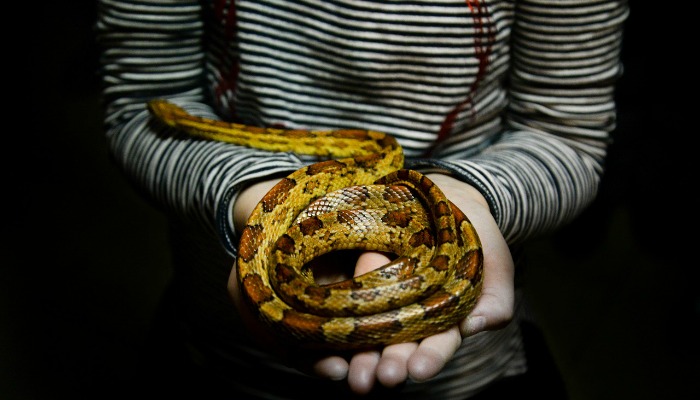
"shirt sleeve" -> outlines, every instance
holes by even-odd
[[[448,172],[475,186],[486,198],[508,243],[517,243],[535,234],[551,230],[572,219],[594,200],[604,168],[605,159],[615,125],[616,113],[614,98],[615,83],[622,71],[620,60],[623,25],[628,13],[627,1],[590,0],[584,1],[530,0],[516,2],[514,22],[510,45],[510,70],[508,78],[509,103],[504,116],[505,129],[492,144],[475,156],[456,160],[424,159],[414,161],[413,167],[438,168]]]
[[[233,254],[235,250],[230,208],[239,190],[249,181],[288,173],[301,167],[302,163],[294,154],[265,152],[219,142],[194,139],[155,122],[145,108],[147,101],[154,98],[166,98],[198,116],[220,119],[206,100],[204,51],[202,45],[203,26],[200,1],[181,1],[173,2],[100,0],[96,28],[101,51],[100,68],[108,145],[113,159],[135,186],[148,198],[168,213],[176,213],[185,220],[203,225],[219,234],[226,249]]]

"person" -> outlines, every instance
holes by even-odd
[[[157,340],[183,344],[189,369],[177,376],[165,374],[177,392],[189,385],[220,398],[302,398],[312,392],[342,398],[357,396],[458,399],[496,396],[514,392],[566,397],[564,386],[524,300],[520,279],[524,267],[520,249],[526,240],[569,223],[596,198],[615,121],[614,87],[622,72],[620,53],[624,21],[629,11],[626,0],[553,1],[457,0],[397,2],[372,1],[180,0],[99,0],[96,28],[100,47],[106,136],[113,159],[139,192],[168,215],[173,265],[170,308],[173,321]],[[194,115],[263,127],[306,129],[361,128],[395,135],[404,150],[407,167],[426,173],[471,220],[481,238],[484,255],[484,286],[475,310],[457,326],[419,341],[352,353],[297,351],[292,344],[268,339],[241,302],[234,269],[240,232],[255,205],[279,179],[313,161],[292,152],[274,152],[194,138],[154,121],[144,105],[153,98],[166,98]],[[360,255],[351,267],[356,275],[375,268],[386,261],[384,254],[369,252]]]

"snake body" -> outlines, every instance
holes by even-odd
[[[240,236],[236,269],[242,293],[258,316],[270,329],[302,346],[335,349],[360,349],[389,344],[414,341],[447,329],[461,321],[473,308],[481,291],[483,256],[479,237],[465,214],[447,199],[439,187],[418,171],[403,168],[403,150],[395,138],[384,133],[364,130],[335,130],[321,131],[261,128],[198,117],[167,101],[158,99],[148,102],[148,110],[161,122],[197,137],[272,151],[289,151],[328,158],[291,173],[270,190],[255,208]],[[336,283],[323,285],[316,283],[309,261],[326,253],[345,249],[381,251],[398,255],[390,263],[366,274]]]

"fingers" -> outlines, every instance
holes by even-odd
[[[387,346],[379,351],[368,351],[356,353],[347,359],[337,355],[320,354],[291,357],[297,366],[304,364],[299,368],[326,379],[339,381],[346,379],[351,390],[360,395],[369,393],[378,384],[390,388],[398,386],[410,379],[416,381],[424,381],[437,375],[452,357],[461,344],[462,338],[486,330],[500,329],[512,319],[514,310],[514,265],[509,249],[489,211],[479,201],[468,201],[459,205],[469,216],[479,234],[483,246],[484,262],[482,293],[473,311],[460,324],[444,332],[426,338],[419,342],[405,343]],[[354,275],[358,276],[386,264],[390,260],[384,254],[376,252],[363,252],[356,261]],[[235,282],[235,268],[229,283],[229,290],[246,320],[250,319],[240,301],[238,294],[240,289]]]
[[[512,319],[514,311],[513,306],[513,300],[508,300],[513,298],[513,290],[501,290],[502,288],[495,287],[483,288],[482,294],[473,312],[461,322],[459,328],[462,336],[467,337],[483,331],[499,329],[503,327]]]
[[[335,381],[339,381],[344,379],[348,376],[349,370],[349,364],[344,358],[337,356],[331,356],[322,359],[315,362],[312,368],[313,373],[320,377]]]
[[[408,377],[408,364],[409,360],[418,347],[418,343],[412,342],[410,343],[404,343],[388,346],[383,350],[381,358],[377,367],[377,379],[383,386],[391,388],[403,383]]]
[[[409,377],[416,382],[424,381],[433,377],[440,372],[458,349],[462,340],[459,329],[455,326],[447,331],[431,336],[418,343],[414,342],[397,344],[388,346],[381,352],[365,352],[356,354],[351,360],[348,375],[348,382],[352,390],[359,394],[367,393],[374,387],[375,379],[383,386],[389,388],[395,387],[405,382]]]
[[[504,326],[512,319],[514,310],[514,265],[510,250],[498,226],[489,209],[486,201],[476,189],[453,178],[439,175],[429,175],[442,188],[445,193],[469,218],[479,235],[483,248],[484,264],[482,292],[475,307],[467,318],[461,322],[459,328],[463,337],[469,336],[482,331],[498,329]]]
[[[484,278],[481,296],[470,316],[462,321],[460,325],[424,339],[419,343],[405,343],[386,347],[380,355],[377,353],[357,355],[351,360],[348,378],[351,388],[358,393],[365,393],[372,388],[376,380],[385,387],[394,387],[406,381],[409,377],[415,381],[422,381],[432,378],[441,371],[460,346],[463,338],[485,330],[500,329],[512,319],[514,310],[514,265],[508,246],[490,214],[476,215],[475,224],[480,233],[484,250]],[[386,263],[388,259],[380,253],[368,252],[362,254],[357,262],[355,274],[359,275]]]
[[[408,361],[407,367],[409,375],[411,379],[419,382],[424,381],[437,375],[451,358],[460,346],[462,339],[459,329],[456,326],[448,330],[426,338],[421,341],[417,348]]]
[[[484,278],[480,297],[475,307],[470,314],[460,325],[460,330],[463,337],[469,336],[482,331],[502,328],[512,319],[514,311],[514,263],[508,246],[493,221],[484,222],[480,220],[482,229],[480,235],[482,242],[484,254]]]
[[[352,391],[358,394],[366,394],[370,392],[374,386],[376,373],[380,358],[380,353],[377,351],[367,351],[355,354],[350,361],[347,379],[349,385]]]
[[[355,269],[354,276],[358,276],[378,268],[390,262],[390,259],[382,253],[369,251],[367,252],[363,252],[358,258]]]
[[[361,352],[354,355],[350,362],[348,374],[348,383],[352,391],[358,394],[365,394],[370,393],[377,379],[383,386],[393,387],[405,381],[408,375],[407,368],[407,362],[417,345],[413,343],[405,343],[385,347],[382,352],[374,351]],[[354,274],[357,276],[377,268],[389,262],[389,258],[379,252],[364,252],[358,258]]]

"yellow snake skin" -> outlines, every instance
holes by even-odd
[[[302,168],[283,179],[266,194],[251,214],[241,235],[236,266],[242,293],[258,317],[284,339],[305,347],[347,350],[414,341],[450,328],[471,312],[481,291],[483,258],[480,240],[468,218],[446,198],[439,188],[418,171],[403,169],[403,150],[392,136],[379,132],[360,130],[337,130],[321,131],[260,128],[193,116],[171,102],[159,99],[148,102],[150,113],[163,123],[197,137],[272,151],[284,151],[321,156],[324,160]],[[346,249],[381,251],[397,255],[392,262],[371,272],[341,282],[323,285],[316,283],[310,261],[326,253]]]

